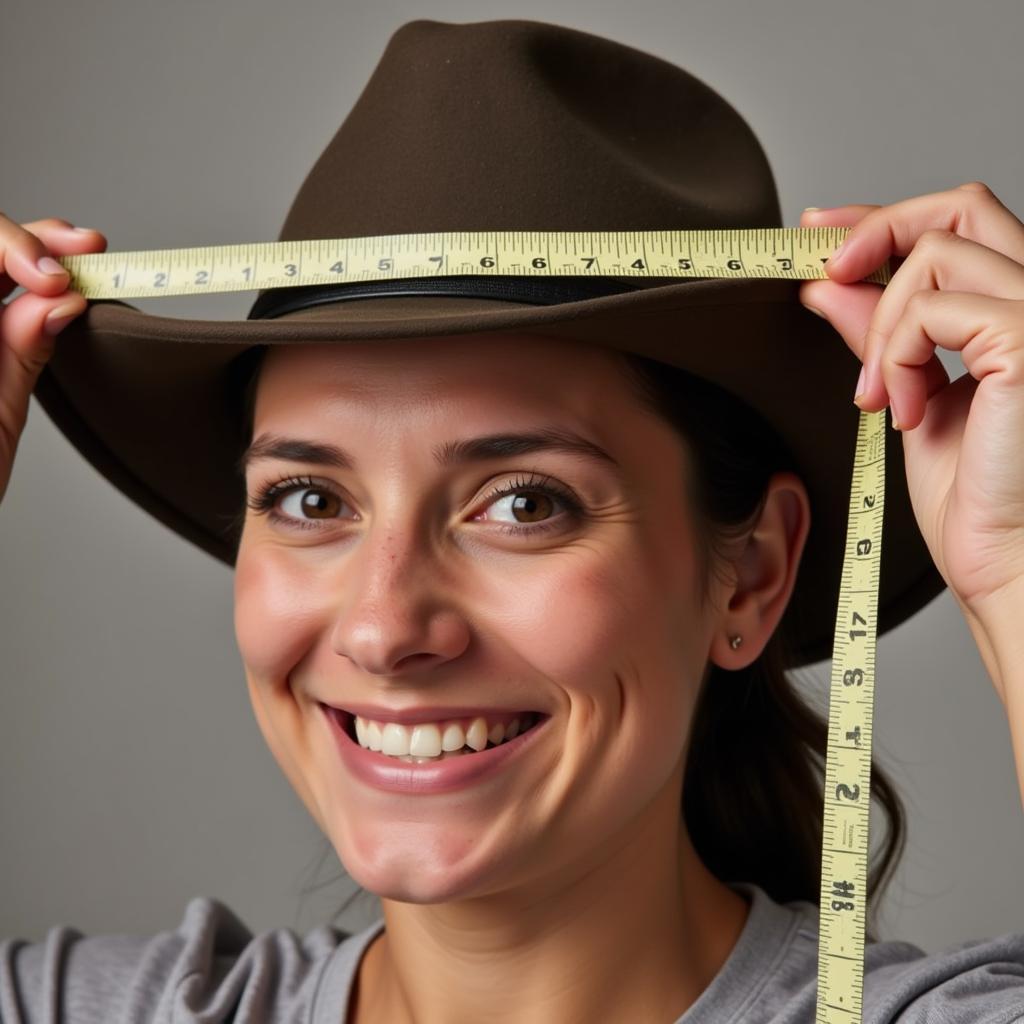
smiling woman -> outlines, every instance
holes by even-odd
[[[614,998],[621,1008],[683,1006],[703,990],[737,940],[749,905],[725,880],[758,881],[779,900],[814,897],[821,795],[810,757],[824,748],[824,724],[799,702],[780,670],[778,622],[785,609],[809,523],[805,494],[774,431],[740,403],[681,371],[664,375],[649,362],[574,341],[509,334],[503,338],[454,337],[367,345],[275,347],[254,364],[248,390],[252,436],[311,440],[314,445],[257,441],[247,461],[249,500],[235,565],[236,630],[256,717],[277,760],[356,882],[382,899],[388,927],[368,952],[368,973],[391,981],[361,988],[380,1019],[395,1019],[394,992],[425,1006],[433,977],[451,967],[440,930],[454,929],[507,952],[475,970],[488,991],[502,988],[506,962],[527,942],[540,989],[579,963],[597,959],[610,920],[646,964],[667,957],[680,965],[667,992],[642,970],[609,992],[594,984],[568,1001],[560,1019],[595,1015]],[[570,431],[587,443],[484,445],[469,438]],[[540,723],[505,742],[505,724],[539,713]],[[695,750],[687,741],[703,690],[703,713]],[[352,731],[324,706],[361,713]],[[698,824],[703,858],[692,845],[685,810]],[[433,936],[410,958],[404,935]],[[439,759],[442,730],[459,756]],[[402,763],[417,743],[427,763]],[[445,450],[477,457],[441,460],[430,455]],[[508,907],[519,906],[512,938]],[[758,659],[770,643],[776,660]]]
[[[783,440],[757,413],[709,381],[638,355],[607,351],[593,365],[619,373],[621,395],[589,394],[585,368],[595,360],[591,346],[564,354],[573,367],[572,392],[555,387],[557,357],[549,340],[537,339],[537,373],[528,368],[529,339],[512,337],[505,343],[476,344],[465,338],[445,357],[435,342],[423,364],[437,372],[441,359],[463,366],[474,359],[499,387],[482,402],[500,425],[503,404],[511,421],[519,420],[530,383],[508,390],[508,367],[524,368],[534,390],[547,386],[539,402],[553,425],[569,407],[599,412],[591,429],[609,433],[612,445],[641,456],[636,465],[626,464],[583,437],[566,446],[515,441],[460,446],[513,478],[508,492],[520,502],[506,509],[510,522],[536,522],[548,530],[552,501],[577,505],[576,521],[586,510],[568,497],[545,495],[523,457],[539,451],[560,453],[563,465],[574,467],[573,453],[592,452],[596,466],[615,467],[622,488],[669,484],[675,504],[643,502],[655,517],[646,527],[690,540],[697,560],[692,581],[701,607],[706,605],[714,575],[726,579],[733,546],[749,535],[763,510],[772,476],[794,470],[795,462]],[[742,655],[723,666],[709,660],[702,679],[677,682],[692,693],[692,722],[682,724],[684,767],[680,814],[697,854],[717,879],[744,879],[758,884],[777,901],[818,900],[822,816],[822,768],[826,751],[826,722],[798,693],[785,672],[791,658],[786,618],[757,652],[748,638]],[[875,909],[906,840],[902,804],[884,769],[873,763],[872,790],[889,826],[868,879]],[[349,472],[357,460],[341,456],[334,445],[262,442],[247,450],[276,460],[283,467],[333,466]],[[293,477],[291,494],[321,498],[294,504],[291,517],[316,530],[316,519],[335,520],[342,501],[335,486]],[[257,388],[268,347],[255,347],[245,354],[241,405],[247,438],[255,433]],[[365,382],[346,367],[360,362],[350,354],[323,352],[306,364],[306,372],[324,381],[333,365],[344,382],[337,404],[344,407],[345,387],[365,391]],[[416,392],[415,350],[380,351],[379,379],[408,378],[408,391]],[[668,463],[656,463],[644,434],[653,425],[647,413],[672,433],[677,447]],[[450,412],[450,422],[438,421],[437,434],[457,433],[467,419],[452,396],[434,389],[423,396]],[[574,634],[571,608],[538,608],[541,627],[559,635]],[[623,624],[631,634],[629,614],[645,621],[664,598],[652,589],[626,608]],[[275,384],[283,399],[299,411],[310,407],[294,377]],[[471,380],[463,387],[462,399],[477,400],[489,389],[483,380]],[[410,425],[403,434],[425,451],[430,448],[428,432]],[[270,516],[281,498],[265,491],[254,511]],[[359,699],[339,682],[338,704],[350,708]],[[401,721],[408,697],[394,699],[388,720]],[[474,679],[475,702],[486,703],[495,695]],[[575,544],[587,544],[590,527],[576,526]],[[641,498],[627,491],[619,499],[635,508]],[[384,451],[373,449],[368,464],[386,461]],[[604,596],[621,605],[621,587]],[[689,615],[671,642],[685,638]],[[536,547],[524,546],[522,555],[536,559]],[[440,710],[421,717],[422,721],[444,718]],[[623,434],[630,423],[637,435],[631,442]],[[380,751],[383,736],[364,745]],[[546,439],[559,433],[553,429],[532,436]],[[275,364],[293,357],[277,354]],[[354,436],[348,427],[337,436]]]
[[[760,144],[736,110],[691,74],[651,55],[566,27],[512,20],[454,25],[418,20],[398,29],[360,99],[304,182],[283,226],[280,241],[349,239],[357,268],[332,263],[345,282],[262,291],[245,322],[153,318],[122,302],[92,303],[57,351],[42,321],[61,290],[45,252],[95,251],[101,240],[52,221],[19,227],[0,215],[3,263],[29,291],[6,306],[0,339],[0,472],[7,474],[31,392],[90,461],[145,510],[234,570],[234,630],[254,715],[271,752],[350,877],[381,902],[381,917],[357,935],[324,926],[301,939],[284,927],[254,936],[224,903],[197,897],[176,929],[145,937],[92,936],[57,927],[43,943],[0,943],[0,1017],[50,1019],[54,1006],[81,1007],[90,1020],[302,1021],[308,1024],[473,1024],[480,1021],[804,1024],[816,1018],[825,720],[796,693],[787,673],[827,655],[846,528],[858,358],[826,320],[805,312],[791,280],[678,279],[692,259],[675,250],[623,252],[593,240],[612,224],[660,230],[779,227],[775,182]],[[905,942],[883,942],[869,929],[862,1007],[832,1007],[852,1021],[1018,1021],[1024,990],[1024,934],[1011,934],[930,955]],[[944,586],[914,515],[898,434],[884,448],[887,561],[878,584],[878,633],[900,624]],[[438,231],[503,237],[509,268],[444,251],[410,278],[382,279],[394,256],[368,252],[389,235]],[[904,843],[903,808],[877,764],[870,783],[889,829],[868,878],[845,879],[835,913],[877,906]],[[1002,588],[1020,560],[976,558],[981,539],[968,535],[947,552],[960,577]],[[961,529],[1012,523],[1011,515],[937,498],[918,457],[915,495],[954,512]],[[1004,612],[980,627],[985,600],[966,610],[994,670],[1009,664]],[[1008,465],[994,463],[967,494],[1003,493],[1006,507],[1022,507]],[[901,396],[912,415],[943,382],[933,367]],[[1019,437],[1019,422],[1008,413],[980,437]],[[915,332],[902,371],[931,354]],[[1021,684],[994,672],[1010,709]],[[877,362],[872,362],[870,398],[881,404]],[[851,278],[858,304],[874,294]],[[564,230],[584,249],[555,244]],[[1023,405],[1008,387],[1003,408]]]

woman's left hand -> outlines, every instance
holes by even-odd
[[[801,302],[825,315],[865,366],[860,408],[873,412],[890,405],[893,422],[901,428],[908,485],[915,516],[935,564],[967,616],[982,619],[994,601],[1016,600],[1024,604],[1024,225],[981,182],[970,182],[948,191],[919,196],[886,206],[854,205],[803,213],[800,226],[852,226],[839,259],[825,264],[829,279],[806,281],[800,287]],[[951,383],[935,347],[959,351],[967,372]],[[884,264],[891,254],[904,258],[885,287],[860,280]]]

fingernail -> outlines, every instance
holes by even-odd
[[[803,212],[818,212],[821,208],[814,206],[805,207]]]
[[[76,226],[72,228],[73,231],[81,233],[92,233],[97,229],[93,229],[85,227]]]
[[[855,391],[854,403],[859,405],[859,401],[862,399],[866,383],[866,367],[862,365],[856,386]]]
[[[826,315],[820,310],[808,304],[804,303],[804,307],[811,312],[816,315],[825,319],[828,319]]]
[[[63,266],[50,256],[44,256],[37,260],[37,267],[44,273],[48,275],[66,274],[67,272]]]
[[[72,320],[78,315],[78,305],[72,302],[62,304],[54,308],[45,318],[44,329],[48,335],[55,336]]]

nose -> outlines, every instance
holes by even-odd
[[[377,537],[370,530],[345,568],[339,610],[332,629],[331,648],[368,674],[389,676],[420,669],[429,669],[447,660],[459,657],[469,644],[470,632],[466,617],[447,595],[446,577],[433,556],[424,554],[410,530],[401,532],[390,528]]]

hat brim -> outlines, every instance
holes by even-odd
[[[300,344],[527,330],[532,334],[579,339],[663,361],[715,382],[760,412],[790,446],[811,499],[812,524],[786,618],[796,645],[791,668],[821,660],[831,655],[845,541],[850,482],[859,411],[851,399],[861,365],[831,324],[807,311],[798,301],[796,280],[698,279],[544,307],[500,300],[433,296],[390,296],[313,306],[272,320],[190,320],[150,315],[120,301],[96,301],[64,331],[33,392],[50,418],[82,455],[113,485],[161,522],[228,566],[234,566],[237,521],[245,506],[244,482],[235,469],[242,443],[229,368],[234,359],[255,345]],[[919,610],[945,588],[913,517],[903,464],[902,435],[887,425],[885,518],[877,627],[880,636]]]

